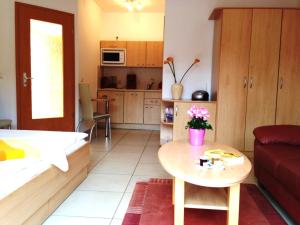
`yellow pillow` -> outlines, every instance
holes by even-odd
[[[15,148],[9,145],[5,142],[1,140],[0,141],[0,161],[8,160],[13,159],[17,159],[24,158],[25,156],[25,151],[21,149],[17,148]]]

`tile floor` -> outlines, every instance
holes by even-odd
[[[164,178],[171,178],[160,165],[158,159],[157,154],[159,147],[159,131],[117,130],[112,130],[112,138],[111,142],[106,142],[101,132],[98,133],[98,138],[93,140],[91,144],[91,158],[90,171],[88,177],[81,184],[44,223],[44,225],[75,225],[79,224],[90,225],[121,225],[122,221],[127,209],[136,182],[146,180],[153,177]]]
[[[112,139],[109,143],[105,141],[101,132],[98,133],[98,138],[93,140],[91,146],[91,162],[88,177],[81,184],[62,204],[43,225],[77,225],[81,224],[88,225],[121,225],[122,221],[127,209],[136,181],[145,181],[151,178],[171,178],[159,164],[157,154],[159,147],[159,131],[117,130],[112,130]],[[255,182],[253,174],[245,182]]]

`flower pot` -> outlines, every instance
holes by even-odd
[[[177,100],[181,99],[182,94],[183,90],[183,86],[182,84],[178,84],[176,83],[171,86],[172,96],[173,99]]]
[[[189,136],[190,144],[194,146],[199,146],[204,144],[205,130],[206,129],[195,129],[189,128]]]

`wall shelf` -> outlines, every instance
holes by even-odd
[[[173,122],[169,122],[161,121],[161,124],[164,125],[169,126],[173,126]]]

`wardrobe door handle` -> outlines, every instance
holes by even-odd
[[[280,89],[283,89],[283,78],[281,76],[280,81],[280,86],[279,84]]]
[[[253,86],[253,78],[251,76],[250,81],[250,88],[253,88],[254,84]]]
[[[244,77],[244,88],[247,88],[248,84],[247,77]]]

